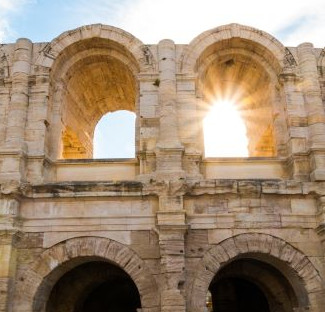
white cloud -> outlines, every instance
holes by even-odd
[[[248,0],[244,1],[240,0],[226,1],[222,0],[163,0],[138,0],[129,2],[119,19],[120,27],[126,29],[143,41],[149,43],[155,43],[164,38],[169,38],[178,43],[187,43],[204,31],[222,25],[230,23],[240,23],[266,31],[274,35],[286,45],[296,45],[305,41],[311,41],[317,46],[323,47],[325,43],[325,2],[321,0],[314,0],[304,1],[288,0],[284,1],[280,0],[266,1]],[[301,22],[296,25],[297,21]]]
[[[71,12],[71,18],[77,20],[80,25],[99,23],[108,24],[108,25],[117,26],[116,24],[119,17],[123,15],[122,11],[123,12],[125,4],[128,0],[95,0],[91,1],[87,0],[71,0],[64,3],[65,8]]]
[[[6,35],[8,32],[9,27],[8,25],[8,21],[5,19],[1,17],[1,13],[0,16],[0,44],[5,39]]]
[[[11,10],[15,7],[14,2],[15,1],[6,0],[2,0],[0,3],[0,8],[3,10]]]
[[[10,26],[12,19],[17,15],[22,12],[25,5],[36,2],[34,1],[36,0],[0,0],[0,42],[2,42],[13,35],[14,31]]]
[[[325,43],[325,0],[298,1],[294,0],[275,0],[271,1],[251,0],[122,0],[74,0],[58,1],[58,7],[55,13],[46,11],[46,1],[38,4],[36,0],[0,0],[0,42],[7,38],[16,38],[21,34],[14,34],[13,23],[26,12],[24,28],[26,32],[24,36],[33,37],[33,33],[29,36],[28,25],[38,24],[38,20],[35,16],[28,20],[27,4],[33,3],[41,9],[38,14],[47,15],[47,21],[60,21],[50,23],[52,32],[58,34],[63,31],[86,24],[101,23],[116,26],[128,31],[146,43],[156,43],[160,40],[166,38],[172,39],[177,43],[187,43],[204,31],[218,26],[230,23],[238,23],[254,27],[268,32],[288,46],[295,46],[306,41],[313,42],[316,47],[323,47]]]

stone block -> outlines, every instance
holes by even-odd
[[[314,199],[291,199],[291,205],[292,213],[297,214],[306,214],[315,215],[316,213],[316,203]]]

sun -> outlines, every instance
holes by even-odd
[[[248,140],[246,134],[246,127],[233,101],[229,100],[219,100],[214,102],[209,113],[208,113],[203,122],[204,137],[205,153],[205,157],[248,157]]]

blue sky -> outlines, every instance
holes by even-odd
[[[119,27],[129,32],[145,43],[156,43],[165,38],[169,38],[178,43],[187,43],[204,31],[228,23],[240,23],[260,29],[270,33],[287,46],[296,46],[304,41],[312,42],[315,47],[321,48],[325,46],[325,0],[298,1],[294,0],[275,0],[271,1],[255,0],[199,0],[59,0],[0,0],[0,43],[6,43],[15,42],[17,38],[26,37],[35,42],[43,42],[52,40],[63,32],[87,24],[100,23]],[[103,150],[98,152],[98,157],[119,157],[114,154],[109,154]],[[101,136],[106,138],[108,132],[117,133],[109,128],[103,128]],[[125,150],[125,146],[129,139],[117,140],[125,145],[112,149]]]
[[[34,41],[50,41],[63,32],[86,24],[97,23],[107,24],[122,28],[130,32],[145,43],[155,43],[164,38],[169,38],[178,43],[187,43],[202,32],[220,25],[234,22],[244,24],[258,28],[268,32],[275,36],[288,46],[295,46],[305,41],[310,41],[317,47],[323,47],[325,43],[325,0],[298,1],[294,0],[275,0],[271,1],[241,0],[147,0],[0,0],[0,42],[13,42],[20,37],[27,37]]]

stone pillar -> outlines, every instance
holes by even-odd
[[[1,198],[0,201],[0,312],[12,312],[13,296],[14,285],[16,270],[16,250],[15,243],[17,231],[15,228],[15,217],[17,216],[19,204],[17,200],[10,198]]]
[[[177,81],[177,96],[178,108],[181,118],[179,121],[179,135],[184,145],[183,168],[185,170],[187,179],[191,178],[198,179],[202,178],[200,170],[200,165],[204,148],[203,139],[203,134],[201,131],[201,126],[203,115],[199,108],[200,99],[196,92],[196,76],[188,74],[184,75],[179,75]]]
[[[62,100],[66,91],[64,85],[61,80],[60,82],[55,82],[55,89],[53,93],[52,106],[50,113],[52,114],[49,117],[50,121],[48,134],[46,135],[48,136],[45,140],[45,154],[51,158],[54,159],[62,158],[63,151],[62,134],[63,130],[62,117],[61,119],[62,109],[60,103]]]
[[[40,66],[36,66],[34,70],[35,77],[32,81],[32,87],[30,84],[29,97],[28,119],[26,123],[25,136],[25,140],[28,147],[28,163],[27,163],[29,174],[28,178],[29,182],[37,184],[42,183],[46,178],[48,165],[49,163],[44,155],[48,155],[47,149],[45,147],[45,138],[47,133],[47,129],[49,125],[48,113],[49,105],[48,101],[49,97],[49,68]]]
[[[24,137],[27,114],[27,110],[29,102],[29,91],[28,80],[31,68],[32,46],[32,42],[28,39],[22,38],[17,40],[15,47],[14,58],[12,70],[12,87],[7,129],[6,136],[6,146],[15,149],[25,149],[24,142]]]
[[[159,42],[158,48],[159,62],[159,96],[160,118],[160,122],[159,137],[156,150],[157,160],[157,172],[164,173],[163,175],[169,177],[169,175],[181,174],[182,170],[182,160],[183,148],[180,143],[178,131],[178,122],[176,104],[176,66],[175,61],[176,55],[174,42],[166,39]]]
[[[161,275],[162,279],[161,294],[161,312],[186,312],[186,303],[184,294],[185,274],[185,249],[184,236],[187,228],[185,224],[185,213],[182,211],[169,211],[167,212],[158,212],[157,216],[158,220],[160,253],[161,257]]]
[[[163,284],[162,283],[161,300],[161,312],[186,312],[186,305],[184,296],[185,272],[185,255],[184,236],[185,228],[181,226],[177,229],[175,225],[173,226],[160,226],[159,242],[160,246],[161,262],[161,272]]]
[[[17,40],[15,47],[14,57],[12,69],[12,79],[11,98],[9,108],[6,132],[5,145],[5,152],[8,157],[3,160],[3,166],[4,170],[3,175],[4,179],[9,180],[19,180],[25,178],[25,164],[24,159],[27,148],[25,141],[25,129],[27,117],[27,111],[29,103],[29,90],[28,81],[31,67],[32,49],[32,42],[27,39],[23,38]]]
[[[155,154],[159,130],[159,115],[158,94],[159,90],[158,75],[154,75],[145,73],[140,73],[138,76],[140,92],[139,103],[139,114],[140,118],[138,123],[140,128],[135,132],[139,132],[139,149],[137,155],[139,160],[140,170],[140,175],[147,176],[155,172],[156,160],[156,154]]]
[[[310,172],[309,167],[309,159],[307,153],[307,147],[308,129],[307,118],[304,105],[304,97],[299,87],[300,79],[297,75],[295,69],[291,68],[285,68],[283,72],[280,76],[280,82],[282,83],[285,100],[287,115],[287,124],[289,132],[289,139],[288,144],[290,173],[291,178],[300,181],[304,181],[309,180],[309,176]]]
[[[298,48],[299,65],[303,80],[302,87],[305,98],[305,104],[308,120],[309,137],[310,141],[309,147],[311,152],[310,154],[311,174],[310,176],[313,181],[320,181],[325,180],[325,117],[317,71],[317,64],[315,56],[313,52],[313,45],[310,43],[302,43]]]
[[[157,226],[159,230],[159,239],[161,262],[161,275],[162,279],[161,292],[161,312],[186,312],[186,303],[184,294],[185,272],[185,233],[187,229],[186,220],[186,214],[183,205],[183,190],[184,185],[182,181],[166,181],[167,189],[159,195],[159,210],[157,213]]]

